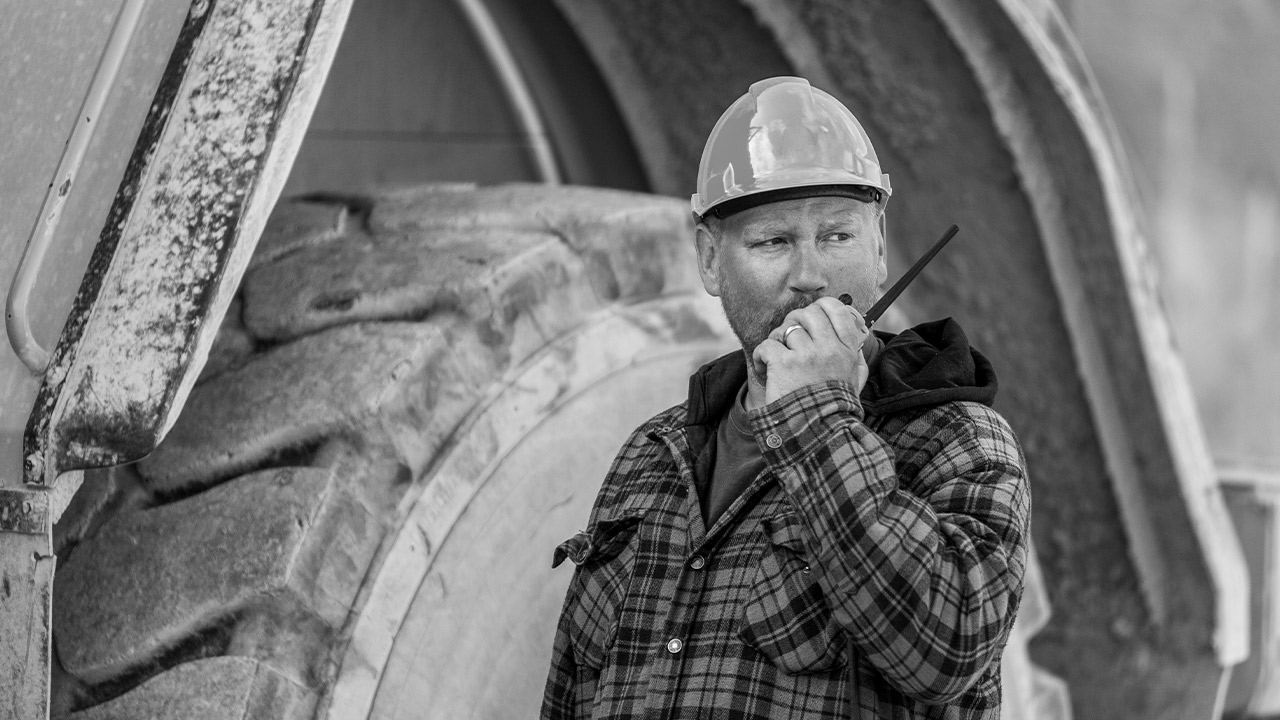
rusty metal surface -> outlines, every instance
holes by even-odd
[[[60,473],[73,469],[118,464],[142,458],[158,443],[175,418],[208,353],[208,349],[294,157],[345,22],[350,0],[195,0],[181,32],[40,391],[24,439],[24,479],[30,484],[51,485]]]
[[[56,560],[52,550],[52,525],[49,490],[43,489],[0,488],[0,720],[30,720],[48,717],[51,652],[53,571]]]
[[[4,488],[0,488],[0,533],[14,533],[38,535],[47,533],[51,525],[47,491]]]
[[[6,3],[0,30],[0,125],[6,132],[0,150],[0,238],[0,294],[7,294],[25,248],[21,240],[31,233],[73,127],[85,121],[77,117],[123,0],[42,0],[36,3]],[[124,62],[100,115],[93,120],[97,127],[74,182],[69,189],[58,228],[36,282],[28,308],[32,333],[41,346],[51,350],[56,344],[170,52],[187,13],[187,2],[147,2]],[[13,352],[0,349],[0,396],[6,399],[0,410],[0,485],[17,486],[22,482],[22,437],[41,382]]]
[[[50,663],[51,659],[51,617],[53,573],[55,561],[51,548],[50,526],[46,524],[42,533],[0,532],[0,720],[30,720],[48,717]]]

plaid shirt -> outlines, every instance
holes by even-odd
[[[542,718],[998,718],[1001,698],[999,659],[1020,599],[1027,549],[1029,495],[1022,452],[1005,420],[983,404],[961,401],[867,417],[850,384],[833,382],[796,391],[750,413],[752,429],[768,465],[710,528],[704,528],[696,490],[695,463],[706,429],[688,416],[695,399],[660,414],[637,429],[621,449],[597,498],[586,529],[555,549],[554,564],[570,559],[576,566],[557,629]]]

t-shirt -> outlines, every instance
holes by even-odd
[[[706,527],[710,528],[721,515],[765,467],[765,459],[753,435],[745,406],[746,384],[743,384],[730,408],[719,424],[715,436],[715,451],[711,480],[704,503],[704,518]]]

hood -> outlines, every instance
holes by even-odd
[[[957,322],[950,318],[920,324],[895,336],[876,331],[877,337],[886,343],[869,368],[869,377],[860,398],[867,412],[884,415],[918,407],[932,406],[951,401],[967,400],[991,405],[994,401],[998,386],[994,371],[989,361],[969,344],[965,334]]]
[[[875,331],[876,338],[883,344],[870,363],[868,380],[859,398],[867,412],[881,415],[919,407],[935,406],[949,401],[966,400],[991,405],[996,395],[997,381],[990,362],[977,351],[970,347],[965,333],[953,319],[948,318],[918,325],[897,335]],[[704,365],[690,379],[689,396],[686,408],[686,425],[715,424],[726,410],[747,378],[745,358],[740,349]]]

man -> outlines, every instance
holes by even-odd
[[[891,187],[862,128],[843,104],[799,78],[774,78],[757,83],[720,118],[707,143],[693,200],[699,267],[706,291],[719,298],[743,349],[707,364],[691,378],[689,399],[638,427],[619,453],[597,497],[586,530],[556,548],[554,564],[570,559],[576,567],[558,626],[542,713],[544,718],[997,718],[1000,710],[1000,656],[1020,601],[1028,538],[1029,496],[1023,455],[1007,423],[990,408],[997,385],[990,365],[951,319],[928,323],[898,335],[869,334],[862,318],[887,276],[883,212]]]

